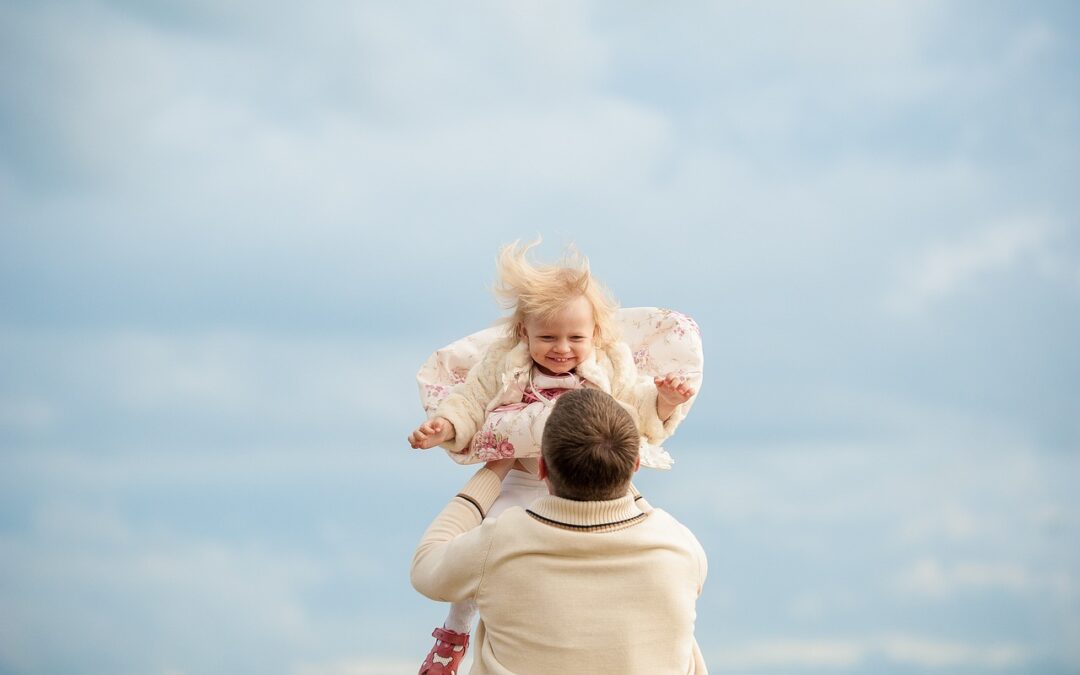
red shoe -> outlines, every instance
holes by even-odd
[[[432,634],[436,641],[420,669],[418,675],[457,675],[459,667],[466,653],[469,642],[469,634],[456,632],[445,628],[435,628]]]

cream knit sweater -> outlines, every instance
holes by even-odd
[[[630,496],[611,501],[578,502],[552,496],[539,499],[526,509],[512,508],[495,518],[480,523],[499,492],[500,478],[490,470],[481,468],[427,529],[414,555],[410,577],[416,590],[440,602],[476,599],[481,619],[473,639],[474,675],[529,675],[639,673],[646,675],[707,673],[694,633],[695,605],[707,573],[705,553],[691,532],[668,514]]]

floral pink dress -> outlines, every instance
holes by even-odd
[[[556,399],[564,393],[585,386],[584,381],[575,374],[551,375],[543,373],[534,366],[531,373],[529,386],[524,390],[522,402],[498,406],[489,412],[481,428],[472,439],[468,453],[475,461],[487,461],[504,458],[538,456],[540,452],[540,442],[544,426]]]

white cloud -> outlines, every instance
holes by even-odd
[[[798,592],[788,605],[788,614],[801,622],[819,622],[826,621],[840,613],[851,614],[856,613],[866,607],[865,599],[860,594],[856,588],[850,586],[845,588],[831,588],[827,590],[811,589]]]
[[[218,658],[225,649],[255,649],[258,644],[301,645],[314,639],[318,631],[302,597],[303,590],[320,579],[326,564],[279,552],[201,542],[173,542],[158,546],[145,540],[117,545],[106,540],[87,542],[87,533],[74,540],[53,539],[57,535],[43,530],[35,541],[0,539],[3,578],[18,578],[20,583],[0,594],[0,604],[16,625],[0,633],[0,653],[13,653],[37,671],[43,663],[85,659],[88,654],[108,653],[112,662],[124,664],[124,670],[147,671],[161,656],[163,647],[171,651],[170,658],[199,663]],[[153,643],[155,637],[170,635],[168,646]],[[108,598],[108,608],[100,606],[97,596]],[[132,651],[132,641],[147,645]],[[252,653],[249,662],[262,658]]]
[[[413,661],[406,661],[374,660],[361,658],[353,660],[349,659],[327,663],[310,663],[297,665],[293,671],[294,675],[415,675],[420,659]],[[467,667],[462,667],[459,672],[468,673]]]
[[[1049,245],[1052,229],[1045,222],[1032,219],[1022,219],[995,225],[963,241],[935,244],[905,265],[900,283],[888,300],[889,309],[901,314],[917,314],[925,311],[933,305],[975,287],[982,278],[1014,266],[1026,259],[1033,259]]]
[[[1038,590],[1057,590],[1048,587],[1054,585],[1051,580],[1038,578],[1024,566],[1015,562],[989,561],[959,561],[947,564],[933,558],[924,558],[913,563],[897,578],[897,586],[902,592],[923,596],[938,597],[964,591],[998,590],[1015,593],[1026,593]]]
[[[282,42],[249,35],[175,32],[115,9],[88,5],[75,15],[44,9],[13,12],[29,33],[45,31],[58,43],[73,35],[78,42],[59,56],[33,55],[59,83],[76,85],[64,94],[75,100],[63,109],[47,105],[56,116],[73,106],[80,110],[77,124],[65,125],[66,118],[50,120],[68,134],[67,144],[105,184],[113,173],[124,183],[175,194],[165,177],[185,173],[192,195],[218,198],[268,195],[268,179],[288,191],[300,212],[320,205],[322,193],[341,201],[340,182],[348,179],[357,196],[351,204],[354,214],[382,191],[368,191],[370,181],[414,194],[419,185],[482,185],[491,180],[504,188],[523,185],[543,191],[587,182],[616,180],[649,156],[666,129],[657,114],[638,104],[591,87],[606,64],[606,50],[589,28],[579,3],[485,4],[470,17],[468,9],[445,5],[424,6],[422,11],[370,3],[347,9],[330,3],[271,24],[291,39]],[[36,100],[53,95],[22,81],[27,97]]]
[[[408,258],[419,270],[445,271],[446,261],[473,249],[475,238],[445,235],[457,229],[490,238],[490,247],[550,224],[507,216],[542,200],[641,192],[673,148],[671,122],[651,106],[596,85],[607,67],[607,48],[592,30],[585,7],[577,3],[483,4],[472,9],[443,5],[412,7],[323,3],[297,14],[244,8],[256,16],[226,18],[227,30],[173,30],[132,11],[97,4],[80,6],[77,13],[30,8],[10,9],[25,35],[46,34],[54,44],[72,45],[55,53],[38,40],[19,42],[30,76],[16,78],[20,113],[40,106],[47,114],[14,116],[18,137],[41,138],[32,151],[48,165],[50,177],[60,165],[93,189],[65,191],[42,205],[32,187],[12,201],[27,230],[17,243],[80,267],[97,260],[108,276],[130,271],[146,259],[161,258],[181,289],[201,286],[206,272],[236,284],[235,267],[255,258],[260,271],[294,269],[301,285],[335,272],[322,290],[333,296],[401,275]],[[79,222],[77,254],[56,251],[56,222]]]
[[[1031,651],[1023,646],[1011,643],[980,644],[975,642],[949,641],[897,633],[874,637],[846,639],[771,639],[721,645],[709,649],[707,655],[710,665],[725,670],[770,670],[780,668],[828,668],[838,670],[857,669],[871,659],[880,657],[894,663],[927,668],[958,667],[1000,669],[1022,667],[1031,660]]]
[[[981,513],[971,507],[956,503],[940,504],[936,509],[916,514],[910,514],[900,526],[899,540],[909,545],[914,545],[934,540],[945,540],[955,542],[971,541],[994,536],[1001,532],[998,521],[989,514]]]
[[[1072,463],[1067,457],[1050,466],[1025,442],[990,426],[928,410],[922,415],[918,406],[893,406],[887,399],[877,400],[871,395],[850,413],[871,420],[875,429],[885,428],[891,432],[875,439],[794,441],[781,443],[732,443],[730,456],[717,456],[715,448],[681,446],[704,471],[702,475],[680,477],[679,488],[668,493],[668,485],[660,482],[655,488],[664,492],[664,497],[694,509],[705,508],[727,523],[764,522],[810,525],[875,519],[889,529],[887,535],[906,547],[917,547],[940,541],[982,543],[1016,537],[1044,514],[1057,497],[1046,494],[1046,480],[1055,467],[1071,469]],[[885,424],[895,419],[897,430],[906,430],[911,437],[904,437]],[[876,402],[885,406],[884,410],[874,408]]]
[[[1009,221],[986,229],[965,240],[932,245],[904,267],[901,281],[888,301],[889,309],[902,314],[919,314],[950,297],[971,290],[986,276],[1014,267],[1023,261],[1033,259],[1049,245],[1052,229],[1045,221],[1027,218]]]
[[[1080,294],[1080,259],[1074,258],[1062,251],[1046,250],[1039,258],[1039,268],[1046,278]]]
[[[0,576],[20,582],[0,589],[0,658],[27,671],[48,671],[46,664],[68,664],[107,655],[107,662],[126,672],[154,672],[167,666],[206,672],[232,663],[254,672],[286,672],[281,663],[301,653],[321,653],[351,633],[365,616],[363,591],[368,575],[384,584],[387,570],[375,569],[364,550],[358,550],[355,530],[347,540],[323,546],[319,551],[263,545],[251,536],[229,539],[196,538],[141,523],[112,508],[102,508],[97,501],[45,501],[26,533],[0,535]],[[346,609],[327,611],[318,599],[330,588],[346,587],[357,591]]]
[[[984,645],[955,641],[947,641],[902,635],[896,635],[881,639],[879,648],[888,659],[896,663],[901,663],[926,668],[937,668],[960,667],[997,669],[1023,667],[1031,657],[1030,651],[1016,644],[998,644]]]
[[[81,395],[89,395],[95,405],[110,412],[109,424],[122,424],[152,415],[171,420],[214,420],[243,418],[260,424],[323,427],[353,427],[365,420],[396,421],[406,433],[412,421],[422,414],[414,376],[422,360],[436,347],[403,340],[390,345],[379,340],[219,331],[173,334],[124,330],[88,336],[8,330],[0,334],[0,347],[30,370],[49,370],[52,395],[29,398],[7,396],[0,400],[0,424],[33,428],[47,427],[54,419],[86,413],[71,408]],[[24,386],[35,386],[29,377],[17,381]]]
[[[1043,20],[1033,20],[1020,28],[1011,40],[1006,53],[1006,60],[1011,67],[1020,68],[1037,64],[1040,59],[1061,47],[1063,43],[1061,35]]]
[[[464,7],[442,3],[381,5],[373,2],[354,8],[349,24],[363,60],[356,63],[356,77],[372,88],[372,98],[412,121],[463,107],[471,108],[497,101],[515,100],[538,106],[554,98],[574,98],[597,81],[608,68],[610,55],[606,46],[589,26],[588,6],[580,2],[528,2],[508,4],[484,2]]]
[[[846,669],[857,665],[865,658],[866,646],[856,641],[834,640],[811,640],[784,639],[755,641],[745,644],[731,644],[719,646],[709,651],[707,658],[711,666],[721,670],[746,670],[787,667],[821,667]]]
[[[58,413],[54,406],[47,401],[35,396],[8,396],[0,395],[0,429],[9,429],[17,431],[40,431],[52,427],[58,419]]]
[[[242,484],[246,486],[273,485],[301,480],[314,484],[347,480],[350,472],[381,471],[403,479],[408,470],[387,460],[392,451],[382,455],[363,444],[364,439],[356,439],[356,443],[347,445],[301,444],[254,445],[250,447],[231,444],[225,447],[203,445],[160,448],[143,446],[101,455],[77,449],[50,448],[32,452],[12,453],[3,460],[5,470],[35,484],[62,486],[65,490],[92,494],[134,488],[199,489]],[[407,445],[403,440],[400,452],[407,452]]]
[[[42,539],[52,542],[62,542],[71,546],[84,545],[126,547],[132,544],[134,540],[132,529],[121,513],[113,508],[105,508],[99,505],[70,501],[49,501],[40,507],[33,517],[33,528]]]

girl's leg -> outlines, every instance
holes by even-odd
[[[477,613],[477,608],[475,602],[471,600],[462,601],[451,603],[449,612],[443,624],[445,628],[460,633],[470,633],[474,621]]]
[[[516,469],[512,469],[503,481],[500,493],[487,514],[487,518],[494,518],[511,507],[518,506],[525,508],[536,499],[549,494],[545,483],[534,474]]]

